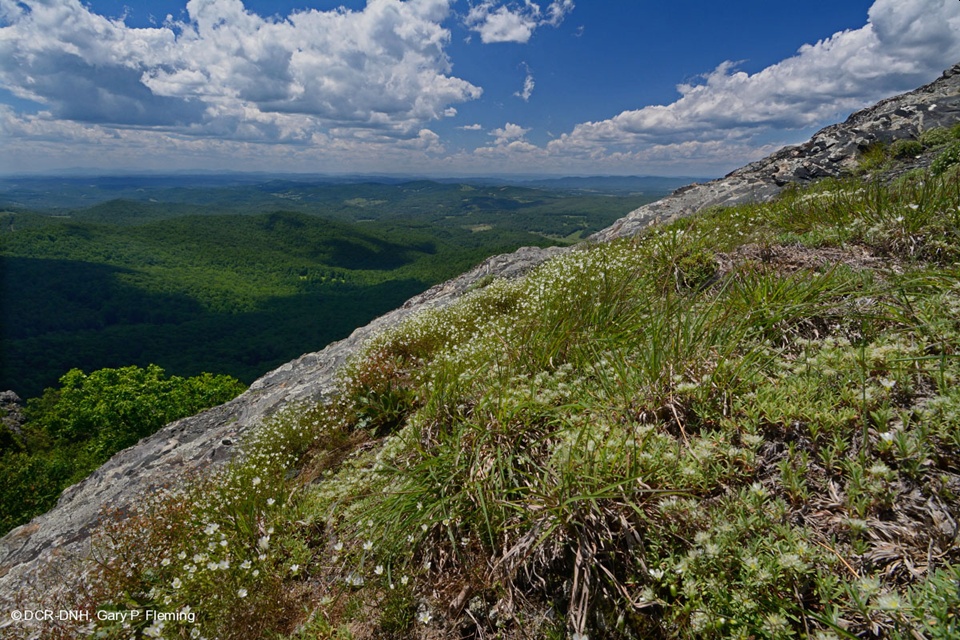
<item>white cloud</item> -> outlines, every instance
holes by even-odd
[[[458,126],[457,128],[462,130],[471,131],[479,131],[483,129],[483,126],[478,123],[473,124]]]
[[[697,82],[678,85],[679,98],[672,103],[625,111],[605,120],[582,123],[539,148],[524,139],[528,130],[512,122],[492,132],[495,142],[476,151],[485,157],[497,156],[499,166],[530,170],[533,159],[541,169],[620,173],[629,172],[719,174],[765,156],[785,144],[802,141],[814,129],[843,119],[852,111],[934,79],[944,69],[960,60],[960,3],[929,0],[875,0],[865,27],[838,32],[829,38],[800,48],[793,56],[751,75],[739,70],[737,62],[723,62]]]
[[[526,76],[522,90],[514,93],[514,96],[520,97],[523,101],[528,102],[535,87],[535,82],[531,71],[528,66],[525,64],[523,65],[526,70]]]
[[[544,12],[539,5],[527,0],[522,3],[516,2],[508,2],[502,3],[498,0],[483,0],[478,4],[472,5],[465,19],[467,27],[479,34],[484,44],[509,42],[526,43],[538,27],[548,25],[556,27],[562,22],[566,15],[574,9],[574,0],[553,0]]]
[[[626,111],[606,120],[579,124],[570,132],[549,143],[551,153],[601,153],[657,146],[668,148],[686,141],[721,141],[724,145],[748,143],[776,131],[805,130],[841,119],[852,111],[895,93],[905,91],[930,80],[960,58],[960,3],[929,0],[877,0],[869,11],[869,22],[860,29],[843,31],[817,43],[801,47],[797,54],[751,75],[738,70],[736,62],[725,62],[702,77],[702,82],[677,86],[681,97],[673,103]]]
[[[543,150],[526,140],[525,136],[531,129],[509,122],[501,128],[494,129],[488,134],[494,138],[492,146],[480,147],[475,150],[475,154],[482,156],[501,156],[506,157],[521,154],[543,156]]]
[[[159,28],[135,29],[95,14],[77,0],[51,2],[0,0],[0,85],[18,96],[43,104],[55,118],[95,124],[142,127],[166,127],[186,134],[287,141],[310,140],[315,132],[337,127],[344,131],[375,129],[417,140],[425,122],[456,114],[453,104],[479,98],[482,89],[454,76],[445,50],[451,34],[439,24],[450,14],[450,0],[370,0],[363,10],[300,11],[285,18],[265,19],[246,10],[240,0],[189,0],[185,22],[168,21]]]
[[[523,138],[531,129],[525,128],[513,123],[508,122],[503,127],[492,130],[489,135],[494,136],[496,144],[500,144]]]

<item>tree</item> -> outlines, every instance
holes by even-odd
[[[116,452],[155,432],[168,423],[230,400],[242,392],[246,386],[230,376],[205,373],[191,378],[166,377],[163,369],[155,364],[144,368],[134,366],[100,369],[88,374],[74,368],[60,378],[60,388],[47,388],[41,397],[28,400],[23,431],[23,447],[11,447],[0,455],[0,535],[53,506],[63,489],[82,479]]]

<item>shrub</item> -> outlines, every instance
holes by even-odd
[[[887,160],[888,146],[881,142],[874,142],[862,150],[859,163],[859,169],[862,171],[868,171],[880,168]]]
[[[892,143],[890,147],[890,153],[891,157],[898,159],[910,158],[919,155],[923,150],[923,144],[917,140],[911,139],[900,139]]]
[[[950,129],[938,127],[923,132],[920,136],[919,141],[923,146],[928,148],[941,146],[950,142],[955,139]]]
[[[938,176],[943,174],[952,166],[960,163],[960,140],[953,143],[938,155],[931,165],[931,172]]]

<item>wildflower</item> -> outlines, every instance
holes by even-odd
[[[245,570],[250,568],[251,564],[250,560],[245,560],[241,563],[240,568]]]
[[[373,542],[371,541],[365,541],[363,545],[363,549],[364,551],[368,551],[372,550],[373,546]]]
[[[204,532],[208,535],[212,535],[219,529],[219,525],[215,523],[210,523],[205,527]]]
[[[295,574],[294,575],[298,573],[300,568],[298,564],[292,564],[290,568],[291,574]]]
[[[269,548],[270,536],[266,535],[258,538],[258,547],[263,550],[267,550]]]
[[[885,593],[877,598],[877,607],[882,610],[887,611],[900,611],[906,607],[897,593]]]
[[[334,546],[334,551],[338,552],[338,553],[342,551],[344,546],[342,542],[337,542]]]
[[[877,476],[883,478],[885,478],[891,475],[891,469],[881,462],[877,462],[868,469],[868,473],[873,476]]]
[[[273,498],[269,498],[267,501],[267,505],[269,506],[273,506],[275,503],[275,499]]]
[[[403,585],[407,585],[409,580],[409,577],[407,576],[402,576],[401,580],[401,584]]]
[[[172,585],[174,589],[179,589],[182,585],[182,581],[178,578],[174,578],[172,582]]]
[[[881,585],[879,579],[872,577],[864,577],[859,580],[859,588],[862,593],[868,596],[878,593]]]
[[[756,482],[751,485],[751,492],[755,495],[759,497],[765,497],[769,494],[766,488],[762,483]]]
[[[424,609],[418,613],[418,617],[417,618],[420,623],[424,624],[428,624],[432,619],[432,615],[428,610]]]
[[[256,486],[260,485],[262,481],[260,477],[259,476],[255,476],[252,480],[252,486]]]
[[[377,565],[375,568],[374,573],[377,575],[382,575],[384,570],[384,569],[383,565]]]
[[[766,619],[763,628],[768,634],[775,637],[782,637],[789,628],[789,622],[784,616],[778,613],[771,613],[766,616]]]
[[[781,566],[785,569],[799,572],[805,569],[805,564],[797,554],[792,553],[782,554],[780,561]]]
[[[244,598],[248,595],[248,591],[244,588],[240,588],[237,592],[238,597],[243,598]]]

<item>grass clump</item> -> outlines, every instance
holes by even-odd
[[[919,142],[926,148],[933,148],[942,146],[948,144],[958,138],[955,134],[957,128],[936,127],[922,132],[919,138]]]
[[[936,157],[931,165],[931,170],[934,175],[942,175],[949,168],[960,163],[960,142],[953,142],[948,146]]]
[[[103,562],[111,606],[144,600],[185,607],[171,581],[190,591],[207,637],[285,635],[289,638],[612,638],[952,637],[959,605],[956,537],[960,512],[960,289],[958,219],[960,192],[955,177],[931,175],[893,187],[834,181],[787,193],[776,202],[710,211],[630,239],[572,251],[520,279],[487,281],[450,307],[423,312],[372,340],[343,371],[338,396],[308,412],[281,418],[283,435],[260,436],[242,462],[198,491],[171,498],[204,507],[173,519],[120,531],[162,530],[150,556]],[[218,580],[180,577],[192,554],[208,554]],[[266,580],[252,581],[245,572],[257,566]],[[256,477],[265,492],[249,491]]]
[[[895,141],[890,145],[889,154],[893,159],[900,159],[911,158],[921,154],[924,149],[923,143],[918,140],[908,139],[900,139]]]

